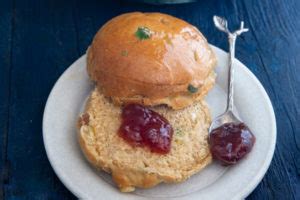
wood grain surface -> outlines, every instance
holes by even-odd
[[[247,199],[300,199],[300,65],[300,0],[200,0],[196,3],[158,6],[111,0],[102,1],[98,0],[73,1],[49,0],[40,1],[32,0],[17,0],[11,1],[5,0],[0,2],[0,156],[0,166],[1,178],[0,199],[76,199],[73,195],[64,187],[55,174],[50,165],[45,152],[42,139],[42,119],[43,111],[49,92],[58,78],[68,66],[84,53],[96,31],[109,19],[121,13],[133,11],[162,12],[174,15],[187,21],[198,27],[207,38],[209,42],[227,51],[227,42],[225,34],[220,33],[213,27],[212,16],[217,15],[225,16],[231,25],[237,25],[242,19],[251,31],[243,35],[238,43],[236,56],[257,76],[270,96],[276,115],[278,132],[276,150],[269,170],[259,185]]]

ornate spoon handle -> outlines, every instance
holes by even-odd
[[[223,18],[214,15],[213,20],[215,25],[220,31],[224,32],[228,35],[229,47],[229,57],[228,64],[229,68],[228,81],[228,90],[227,105],[226,112],[228,111],[232,111],[234,102],[233,101],[233,92],[234,74],[234,69],[235,49],[236,38],[244,32],[246,32],[249,30],[246,28],[244,28],[244,22],[242,21],[239,29],[233,32],[233,33],[229,31],[227,24],[227,20]]]

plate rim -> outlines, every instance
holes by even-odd
[[[235,59],[236,64],[244,71],[245,71],[248,76],[255,82],[259,89],[262,93],[263,97],[266,100],[266,104],[270,113],[272,128],[273,130],[271,134],[273,135],[270,142],[270,148],[266,154],[266,158],[261,168],[253,179],[247,185],[242,191],[233,196],[233,199],[239,199],[246,198],[257,186],[261,181],[269,168],[275,151],[277,136],[277,127],[275,114],[273,106],[268,94],[261,83],[257,78],[242,62],[237,59]],[[81,199],[83,198],[78,189],[75,189],[74,185],[72,186],[65,176],[61,174],[61,173],[57,167],[54,163],[53,158],[49,154],[49,147],[45,139],[45,132],[47,132],[45,127],[48,111],[49,113],[49,105],[53,96],[54,91],[58,86],[59,82],[63,79],[65,74],[81,59],[87,55],[85,53],[77,59],[62,73],[53,86],[50,92],[45,105],[43,116],[42,126],[44,149],[45,147],[46,154],[50,164],[56,175],[66,188],[78,198]],[[213,50],[219,52],[219,53],[228,55],[229,53],[209,43]]]

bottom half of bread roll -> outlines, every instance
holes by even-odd
[[[181,182],[198,172],[210,163],[212,159],[207,139],[208,137],[208,130],[210,123],[210,115],[208,107],[204,100],[197,101],[185,108],[180,110],[173,110],[166,106],[161,106],[151,107],[151,109],[157,112],[166,118],[172,126],[174,131],[171,143],[171,149],[169,153],[165,154],[152,153],[147,147],[133,147],[118,135],[118,130],[121,123],[121,116],[122,108],[113,104],[113,103],[96,89],[91,93],[84,112],[80,117],[78,122],[79,138],[79,143],[81,148],[89,162],[97,168],[112,174],[112,177],[122,192],[132,192],[136,187],[145,188],[150,188],[162,182],[169,183]]]

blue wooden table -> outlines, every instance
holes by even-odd
[[[226,17],[231,25],[238,24],[241,20],[245,21],[246,26],[250,28],[250,32],[243,35],[238,43],[236,56],[255,74],[264,86],[270,97],[274,107],[277,119],[278,135],[276,150],[270,167],[265,177],[248,199],[300,199],[300,45],[300,0],[200,0],[196,3],[177,5],[154,6],[110,0],[103,1],[99,0],[70,1],[52,0],[37,1],[33,0],[0,0],[0,7],[0,168],[1,176],[0,199],[76,199],[59,180],[52,169],[46,156],[42,139],[42,119],[43,111],[48,95],[56,80],[69,65],[85,52],[98,28],[111,18],[121,13],[133,11],[157,11],[171,14],[183,19],[197,26],[207,38],[209,42],[227,51],[226,36],[215,29],[212,22],[212,16],[216,14]]]

